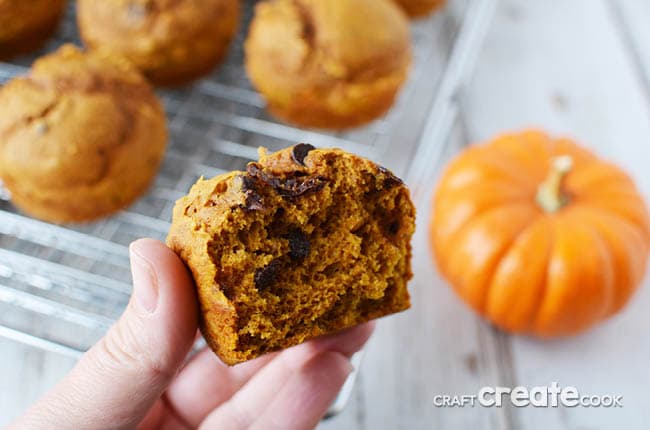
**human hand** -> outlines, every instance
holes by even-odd
[[[334,335],[324,337],[232,367],[225,366],[209,349],[201,351],[185,364],[185,359],[193,343],[197,329],[198,307],[191,279],[180,259],[162,243],[147,238],[135,242],[130,246],[134,291],[127,308],[119,320],[98,343],[85,354],[74,368],[57,386],[34,405],[9,428],[19,429],[160,429],[275,429],[305,429],[315,427],[335,397],[352,368],[348,358],[361,348],[372,332],[373,324],[365,324]]]

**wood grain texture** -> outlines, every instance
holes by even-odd
[[[650,2],[635,0],[620,0],[618,1],[610,1],[608,4],[616,24],[623,37],[623,41],[631,58],[635,63],[636,69],[643,83],[646,100],[650,100],[650,27]]]
[[[4,426],[36,400],[46,391],[55,385],[74,365],[74,360],[61,355],[49,353],[5,339],[0,338],[0,388],[0,427]]]
[[[436,428],[527,429],[594,429],[613,428],[638,429],[650,427],[650,411],[645,390],[650,384],[650,330],[650,282],[649,278],[623,313],[583,335],[569,339],[545,342],[506,335],[484,323],[465,307],[439,277],[432,265],[426,237],[427,206],[419,207],[414,259],[416,276],[411,284],[413,310],[379,322],[377,333],[369,344],[355,392],[345,412],[319,426],[323,429],[432,429]],[[483,141],[502,131],[538,125],[556,134],[570,135],[629,170],[642,192],[650,202],[650,8],[648,0],[580,0],[550,1],[502,0],[484,49],[474,81],[463,95],[463,115],[444,158],[448,159],[468,143]],[[475,394],[483,385],[546,385],[553,381],[577,387],[585,393],[624,395],[624,408],[616,409],[558,408],[554,409],[516,408],[435,408],[432,403],[435,394]],[[70,360],[0,339],[0,426],[16,415],[73,366]]]
[[[636,34],[634,26],[624,27],[614,12],[617,2],[581,0],[558,2],[538,2],[503,0],[485,47],[483,58],[472,85],[468,90],[464,112],[471,141],[482,141],[502,131],[538,125],[556,134],[571,136],[625,168],[635,179],[643,195],[650,198],[650,115],[647,86],[624,33]],[[553,381],[577,387],[587,394],[623,394],[625,407],[619,409],[560,408],[556,409],[517,408],[515,415],[522,427],[528,429],[556,429],[647,428],[650,418],[645,391],[650,382],[646,364],[650,358],[649,316],[646,310],[650,304],[648,279],[624,312],[583,335],[564,340],[545,342],[521,337],[511,338],[515,383],[528,386],[546,385]],[[631,15],[639,15],[648,10],[648,2],[631,0],[622,3],[637,10]],[[650,37],[635,36],[637,52],[650,52]],[[646,32],[650,16],[646,14]]]

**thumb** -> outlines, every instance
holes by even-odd
[[[130,250],[134,289],[130,302],[119,320],[98,343],[89,350],[65,379],[50,393],[42,399],[16,424],[18,428],[40,427],[69,429],[131,428],[136,426],[167,387],[182,364],[192,344],[197,327],[197,306],[191,279],[179,258],[162,243],[148,239],[142,239],[131,244]]]

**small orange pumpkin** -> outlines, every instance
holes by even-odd
[[[539,131],[525,131],[518,134],[503,135],[484,145],[470,147],[450,164],[443,176],[434,197],[430,231],[430,237],[439,269],[463,300],[479,313],[506,331],[547,337],[567,335],[582,331],[619,311],[626,303],[643,278],[650,248],[650,222],[644,202],[631,179],[619,168],[598,158],[568,139],[554,139]]]

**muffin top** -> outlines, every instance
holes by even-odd
[[[136,140],[164,146],[165,139],[163,110],[149,84],[126,60],[101,50],[84,53],[72,45],[65,45],[56,52],[36,61],[29,75],[13,79],[0,90],[0,175],[14,183],[18,177],[20,183],[49,189],[92,186],[111,174],[113,166],[123,163],[129,143]],[[162,130],[141,125],[145,116],[160,124]]]
[[[269,77],[281,85],[300,85],[300,82],[345,81],[350,82],[371,81],[408,67],[411,57],[408,21],[403,12],[390,0],[274,0],[269,2],[259,3],[246,45],[249,65],[272,71]]]
[[[237,25],[237,20],[232,18],[237,16],[239,0],[78,0],[78,14],[84,40],[92,45],[102,45],[123,53],[138,64],[142,61],[139,56],[147,56],[150,61],[155,59],[149,57],[159,53],[163,57],[181,57],[191,55],[182,45],[187,41],[191,41],[208,36],[213,40],[215,35],[222,34],[229,38]]]

